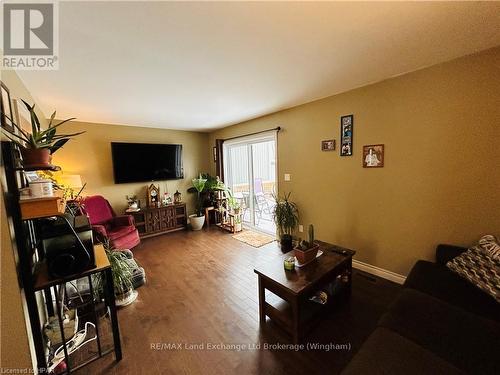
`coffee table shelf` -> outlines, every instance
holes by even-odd
[[[321,241],[317,241],[324,254],[303,268],[296,268],[291,271],[286,271],[283,266],[283,260],[293,255],[293,251],[276,258],[273,262],[267,262],[255,268],[254,272],[258,275],[259,289],[259,316],[261,325],[265,323],[267,316],[292,335],[294,343],[298,343],[301,338],[321,319],[322,313],[326,312],[330,306],[338,300],[340,296],[329,297],[329,303],[322,305],[308,300],[316,291],[324,289],[330,282],[334,282],[338,276],[348,276],[342,295],[350,296],[352,277],[352,258],[356,251],[329,244]],[[265,296],[266,288],[285,301],[275,306],[266,301]]]

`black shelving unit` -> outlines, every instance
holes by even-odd
[[[2,182],[4,186],[4,200],[7,214],[12,223],[19,280],[20,286],[24,292],[36,357],[37,368],[40,373],[46,373],[48,368],[47,341],[42,330],[39,311],[43,309],[49,317],[57,316],[65,359],[66,369],[60,373],[70,373],[114,351],[117,362],[122,359],[119,329],[114,296],[114,290],[112,272],[104,248],[100,245],[94,246],[96,267],[76,275],[54,279],[50,277],[45,260],[38,222],[42,217],[23,220],[21,210],[19,189],[26,186],[23,170],[60,170],[56,165],[45,168],[37,167],[22,169],[20,161],[20,154],[16,146],[9,142],[2,142]],[[61,306],[62,302],[59,298],[61,290],[66,291],[68,283],[87,279],[89,301],[76,307],[75,310],[90,307],[91,315],[90,319],[94,321],[97,346],[97,353],[81,363],[73,363],[68,352],[67,343],[71,338],[65,335]],[[109,311],[112,340],[112,347],[106,350],[102,346],[100,331],[100,319],[97,312],[97,306],[104,303],[105,311]],[[65,223],[70,234],[75,235],[77,246],[84,246],[65,214],[55,215]],[[94,277],[102,277],[104,300],[94,291]],[[77,332],[81,327],[76,327]]]

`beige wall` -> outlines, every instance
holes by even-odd
[[[438,243],[469,245],[486,233],[500,234],[500,163],[498,146],[500,139],[500,47],[480,54],[462,58],[378,83],[219,130],[210,134],[209,153],[217,138],[227,138],[279,126],[283,128],[278,137],[279,189],[281,193],[291,191],[292,197],[299,205],[302,224],[315,224],[317,238],[358,250],[355,259],[405,275],[418,258],[433,259],[434,249]],[[354,114],[354,156],[341,158],[338,152],[320,152],[320,140],[335,138],[339,142],[340,115]],[[385,143],[385,167],[376,169],[362,169],[362,145]],[[290,182],[283,182],[284,172],[293,175]]]
[[[17,277],[16,266],[10,234],[10,230],[3,200],[4,191],[2,186],[0,202],[1,210],[1,241],[0,260],[1,264],[0,285],[0,368],[5,369],[22,368],[20,369],[32,368],[27,330],[24,317],[23,300]],[[10,92],[11,98],[23,98],[31,103],[35,102],[22,82],[14,72],[10,71],[1,71],[1,79],[7,86]],[[46,122],[43,116],[39,116],[42,123]]]
[[[183,195],[183,199],[188,202],[188,210],[191,214],[194,209],[192,203],[194,196],[186,193],[187,188],[191,186],[191,179],[201,172],[208,171],[209,165],[205,152],[208,147],[208,134],[204,133],[147,128],[77,122],[75,121],[61,127],[63,132],[69,132],[86,131],[86,133],[75,138],[54,154],[53,160],[55,164],[60,165],[66,174],[79,174],[87,184],[84,195],[100,194],[107,198],[118,214],[122,212],[127,207],[126,196],[135,194],[144,202],[146,191],[147,182],[139,183],[114,184],[110,142],[166,143],[183,144],[183,151],[184,179],[155,182],[156,185],[160,184],[160,192],[162,196],[168,185],[168,192],[172,194],[178,189]]]

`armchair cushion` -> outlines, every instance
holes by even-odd
[[[103,224],[113,219],[115,215],[108,201],[102,196],[97,195],[85,198],[83,202],[85,212],[89,218],[91,225],[98,224]]]
[[[136,230],[135,226],[131,225],[127,225],[129,226],[122,226],[111,228],[110,227],[107,231],[108,237],[110,240],[114,240],[118,238],[122,237]]]
[[[135,224],[133,216],[129,215],[122,215],[120,216],[116,216],[111,219],[112,223],[111,225],[116,227],[125,226],[134,226]]]

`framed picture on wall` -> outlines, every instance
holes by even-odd
[[[324,151],[331,151],[335,150],[336,143],[334,139],[330,140],[323,140],[321,143],[321,150]]]
[[[7,87],[1,80],[0,82],[0,125],[9,131],[14,132],[14,127],[12,124],[13,117],[13,113],[12,109],[9,89]]]
[[[341,143],[340,156],[352,156],[353,152],[353,115],[341,116]]]
[[[23,103],[21,99],[12,99],[14,119],[20,128],[28,133],[32,134],[31,115],[25,104]]]
[[[384,166],[384,144],[378,144],[376,145],[367,145],[363,146],[363,155],[362,160],[364,168],[376,168]]]

